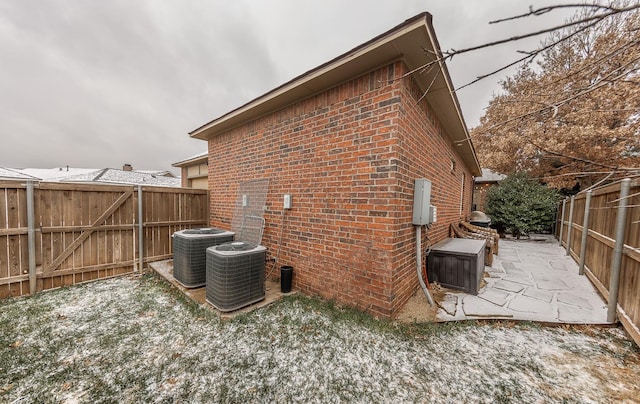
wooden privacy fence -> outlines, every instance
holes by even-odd
[[[0,298],[23,295],[43,290],[132,272],[141,269],[145,263],[170,258],[172,254],[172,233],[181,229],[208,226],[208,200],[206,191],[195,189],[49,183],[29,183],[13,181],[0,181]]]
[[[578,262],[581,273],[586,274],[608,303],[608,321],[614,322],[618,318],[639,346],[640,343],[640,179],[632,180],[627,179],[622,182],[565,199],[559,206],[556,229],[558,238],[569,254]]]

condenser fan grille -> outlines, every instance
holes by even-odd
[[[217,252],[243,252],[252,251],[259,247],[255,244],[247,242],[230,242],[232,243],[227,243],[219,245],[216,249]]]
[[[214,228],[198,228],[194,229],[188,229],[183,231],[183,234],[192,234],[197,235],[195,234],[201,235],[220,234],[225,232],[225,230]]]

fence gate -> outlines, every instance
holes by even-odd
[[[144,262],[172,258],[171,233],[185,228],[208,226],[208,196],[205,190],[174,188],[143,187],[141,200],[143,215],[138,214],[139,192],[131,186],[89,185],[53,183],[37,183],[29,196],[25,182],[0,181],[0,298],[29,294],[32,287],[37,291],[133,272],[142,255]],[[139,233],[144,235],[144,251],[140,254]],[[32,195],[32,205],[28,207],[30,197]]]

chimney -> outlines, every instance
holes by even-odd
[[[132,171],[133,169],[132,165],[128,163],[125,163],[123,166],[122,170],[125,171]]]

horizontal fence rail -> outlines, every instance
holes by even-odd
[[[181,229],[208,226],[208,199],[206,190],[171,188],[24,182],[16,181],[0,181],[0,298],[24,295],[34,292],[132,272],[143,267],[144,263],[171,258],[172,254],[172,234]]]
[[[580,272],[586,274],[609,304],[609,321],[619,320],[637,343],[640,346],[640,179],[634,179],[579,194],[562,202],[558,207],[557,237],[561,245],[565,246],[568,252],[579,264]]]

